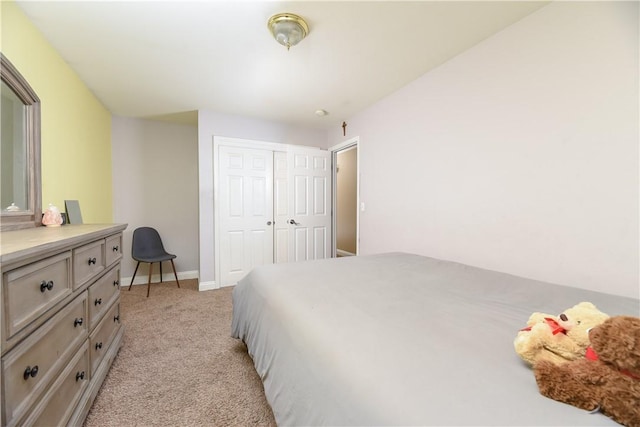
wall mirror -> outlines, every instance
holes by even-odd
[[[0,195],[0,229],[4,231],[40,226],[42,213],[41,207],[40,142],[40,100],[28,83],[8,59],[0,52],[1,64],[0,68],[1,80],[0,165],[1,182]]]

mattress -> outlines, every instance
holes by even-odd
[[[640,304],[638,300],[542,282],[446,261],[410,254],[393,253],[263,266],[255,269],[237,284],[233,292],[232,336],[244,341],[263,382],[265,393],[278,425],[476,425],[492,426],[543,425],[554,426],[617,425],[603,414],[593,414],[539,395],[533,372],[514,352],[513,340],[532,312],[558,313],[582,301],[589,301],[609,315],[625,314],[639,316]]]

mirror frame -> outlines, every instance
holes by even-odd
[[[25,122],[26,126],[25,133],[28,161],[28,197],[29,209],[15,212],[6,211],[5,207],[1,207],[0,220],[0,231],[6,231],[40,226],[42,218],[41,195],[41,160],[40,156],[41,142],[41,127],[40,100],[34,91],[26,80],[6,57],[0,52],[1,65],[0,72],[2,81],[9,86],[26,107]]]

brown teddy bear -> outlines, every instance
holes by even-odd
[[[556,363],[562,363],[584,357],[589,343],[587,330],[604,322],[609,316],[597,309],[595,305],[589,302],[581,302],[557,316],[537,312],[532,314],[527,323],[527,327],[519,331],[514,341],[514,347],[517,354],[526,362],[531,365],[540,360],[546,360]]]
[[[598,410],[624,426],[633,427],[640,427],[640,318],[628,316],[615,316],[589,331],[591,346],[586,358],[559,365],[546,361],[537,362],[534,366],[534,373],[541,395],[590,411]]]

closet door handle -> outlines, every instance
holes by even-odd
[[[289,224],[294,225],[301,225],[294,220],[295,219],[290,219],[289,222]]]
[[[274,223],[272,221],[267,221],[267,226],[270,226]]]

